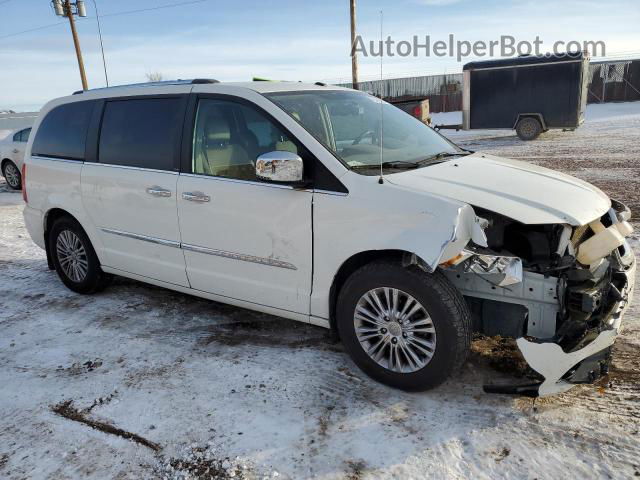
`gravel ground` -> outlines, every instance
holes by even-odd
[[[430,392],[409,395],[371,382],[354,366],[339,344],[332,343],[322,329],[207,301],[120,278],[103,293],[86,298],[64,288],[24,229],[20,194],[8,192],[0,180],[0,472],[3,478],[344,478],[348,479],[381,478],[627,478],[640,475],[640,358],[640,309],[637,301],[626,316],[625,331],[616,343],[610,380],[599,386],[580,386],[563,395],[541,400],[482,394],[483,382],[506,380],[518,374],[517,361],[509,352],[509,343],[483,339],[474,342],[474,351],[459,377]],[[574,132],[549,132],[535,142],[522,143],[510,132],[447,132],[453,139],[470,148],[529,161],[567,172],[593,182],[640,213],[640,103],[589,107],[587,123]],[[638,234],[632,241],[638,249]]]

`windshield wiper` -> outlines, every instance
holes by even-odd
[[[417,163],[422,166],[431,163],[435,163],[445,158],[457,156],[464,156],[469,155],[474,152],[466,151],[460,152],[440,152],[431,156],[425,158],[418,162]]]
[[[419,168],[432,163],[436,163],[442,159],[448,157],[470,155],[472,152],[463,151],[461,152],[441,152],[423,159],[417,162],[400,160],[388,161],[382,162],[382,164],[374,164],[357,165],[350,167],[353,169],[374,169],[378,168],[382,165],[382,168],[407,169]]]
[[[406,169],[417,168],[421,166],[421,164],[417,162],[406,161],[400,160],[394,161],[386,161],[381,164],[374,164],[358,165],[351,167],[354,169],[373,169],[382,167],[383,168],[391,168]]]

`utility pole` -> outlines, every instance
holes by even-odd
[[[53,7],[57,16],[66,16],[69,20],[71,30],[79,68],[83,90],[88,90],[88,88],[84,66],[81,50],[75,24],[74,15],[77,15],[81,17],[86,17],[86,9],[83,0],[77,0],[73,3],[69,0],[52,0]]]
[[[350,18],[351,40],[351,49],[352,71],[352,89],[359,89],[358,82],[358,65],[357,56],[355,51],[356,43],[356,0],[350,0]]]

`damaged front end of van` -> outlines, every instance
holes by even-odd
[[[634,254],[625,238],[632,232],[629,209],[618,201],[611,201],[611,207],[604,215],[582,224],[527,224],[479,207],[473,208],[482,221],[486,241],[484,247],[472,240],[455,256],[440,264],[440,268],[464,296],[471,310],[475,331],[491,336],[514,337],[527,364],[540,376],[538,381],[522,385],[484,385],[485,392],[519,394],[533,397],[550,395],[568,390],[575,384],[592,383],[607,373],[613,343],[621,328],[622,317],[632,299],[636,267]]]

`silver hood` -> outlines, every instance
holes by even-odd
[[[565,174],[524,162],[506,159],[486,154],[475,153],[464,157],[455,158],[447,162],[413,170],[409,170],[386,176],[386,180],[398,186],[417,191],[422,191],[450,198],[497,213],[526,224],[544,224],[565,223],[576,226],[588,223],[604,214],[611,207],[610,199],[602,191],[586,182]]]

